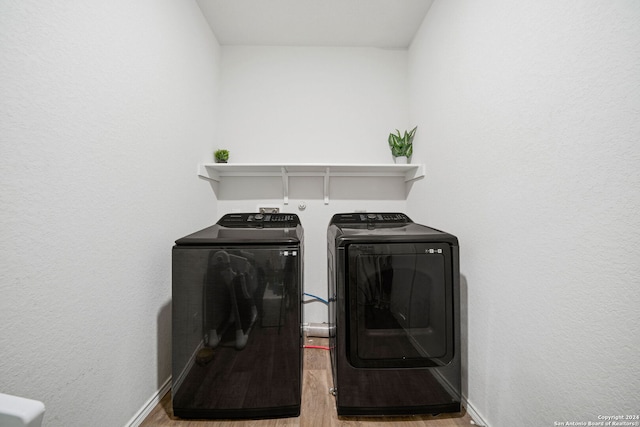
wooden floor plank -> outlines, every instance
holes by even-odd
[[[262,420],[183,420],[173,416],[170,391],[156,406],[142,423],[141,427],[302,427],[456,427],[468,427],[471,423],[471,419],[466,412],[433,416],[377,417],[337,417],[334,398],[329,392],[332,382],[329,352],[321,349],[305,348],[304,355],[303,389],[301,413],[300,417]],[[307,345],[327,346],[328,342],[323,338],[307,338]]]

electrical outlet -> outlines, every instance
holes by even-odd
[[[280,209],[279,207],[259,207],[259,213],[264,214],[272,214],[279,213]]]

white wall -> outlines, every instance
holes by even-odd
[[[221,118],[217,142],[219,148],[229,148],[231,162],[260,163],[388,163],[392,161],[387,142],[387,135],[396,128],[406,129],[408,116],[407,69],[407,51],[360,48],[300,47],[247,47],[223,46],[222,51],[221,94]],[[359,210],[404,211],[406,207],[404,183],[400,180],[331,179],[329,206],[323,203],[322,178],[290,179],[290,205],[283,205],[281,179],[237,180],[231,184],[218,190],[218,209],[220,214],[235,211],[255,211],[258,206],[279,206],[285,211],[299,214],[305,231],[305,291],[326,298],[326,229],[332,215],[339,212]],[[319,302],[305,305],[305,322],[327,322],[327,308]],[[304,201],[308,208],[303,211],[298,209],[299,203]]]
[[[221,123],[217,143],[230,150],[230,162],[350,162],[387,163],[392,160],[387,144],[388,133],[398,127],[405,127],[408,117],[406,51],[361,48],[299,47],[246,47],[224,46],[222,50]]]
[[[44,401],[46,408],[44,426],[124,426],[170,376],[170,349],[171,247],[174,239],[210,223],[218,214],[210,188],[196,177],[196,164],[212,150],[217,121],[216,100],[219,48],[195,2],[165,0],[66,2],[7,0],[0,2],[0,173],[3,179],[0,188],[0,260],[0,391]]]
[[[640,3],[631,0],[599,1],[532,2],[439,0],[434,3],[409,53],[411,120],[419,126],[415,144],[415,161],[427,163],[426,183],[408,197],[408,213],[418,220],[458,235],[461,245],[465,332],[465,391],[471,405],[490,427],[525,426],[548,426],[567,421],[597,422],[599,415],[637,414],[640,391],[640,310],[640,119]]]

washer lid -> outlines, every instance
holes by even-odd
[[[251,244],[295,244],[302,240],[303,231],[298,216],[294,214],[270,214],[248,213],[226,214],[214,225],[176,240],[176,245],[201,245],[238,244],[242,245]]]

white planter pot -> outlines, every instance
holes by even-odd
[[[400,157],[395,157],[394,160],[396,164],[407,164],[408,162],[408,158],[405,156],[398,156]]]

